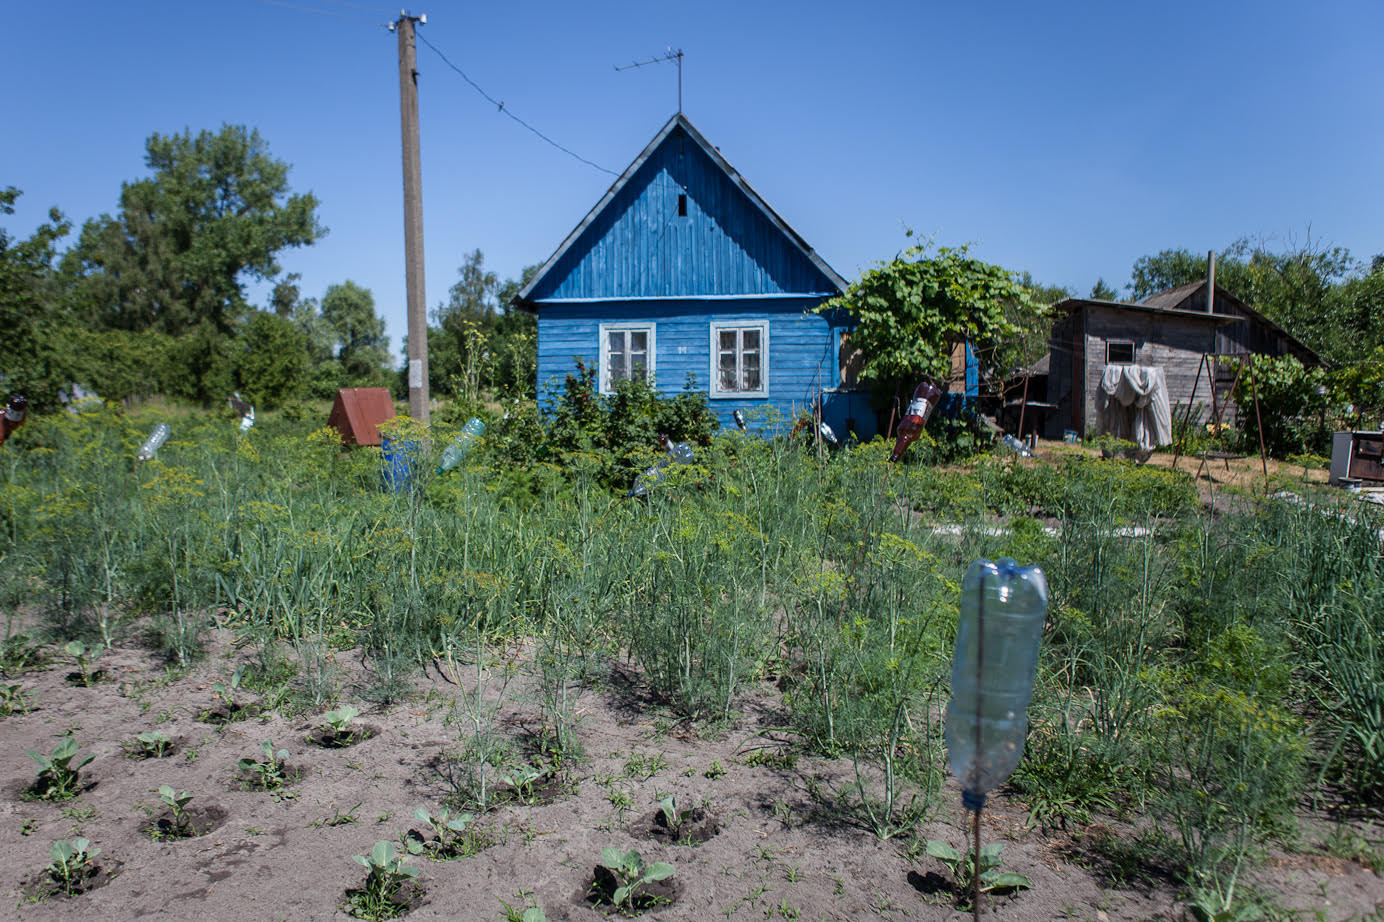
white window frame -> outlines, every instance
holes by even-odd
[[[602,323],[598,325],[598,342],[599,394],[608,395],[614,392],[613,384],[610,379],[610,370],[607,355],[608,334],[612,332],[643,332],[647,334],[647,348],[646,381],[651,384],[655,382],[656,346],[656,324],[649,322],[623,322],[619,323]],[[625,337],[626,352],[628,352],[628,336]]]
[[[769,337],[769,323],[765,321],[736,322],[728,321],[710,324],[709,342],[710,346],[709,379],[710,386],[709,393],[712,398],[768,398],[770,342]],[[720,386],[719,365],[719,340],[721,332],[731,330],[740,331],[754,329],[760,333],[760,387],[754,390],[736,389],[724,389]],[[737,373],[739,369],[741,347],[737,338]]]

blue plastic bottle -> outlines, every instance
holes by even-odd
[[[951,681],[952,697],[946,711],[944,735],[951,770],[962,784],[964,806],[975,811],[984,803],[985,794],[1005,781],[1014,770],[1021,756],[1027,730],[1026,710],[1031,700],[1040,641],[1047,607],[1047,590],[1044,572],[1036,566],[1022,567],[1008,558],[999,561],[977,560],[969,568],[962,586],[961,607]]]

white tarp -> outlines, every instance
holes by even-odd
[[[1097,419],[1099,432],[1134,442],[1145,452],[1172,442],[1171,412],[1165,376],[1162,367],[1135,365],[1106,365],[1097,396]]]

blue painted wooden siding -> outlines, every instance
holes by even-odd
[[[753,203],[680,127],[676,127],[545,276],[530,297],[536,302],[571,299],[768,295],[835,293],[835,286]],[[678,194],[687,195],[687,217],[678,216]]]
[[[769,322],[767,368],[768,398],[713,397],[708,400],[723,427],[733,427],[732,412],[737,408],[753,416],[756,409],[770,406],[786,419],[808,408],[820,389],[829,392],[840,384],[835,341],[844,316],[805,314],[822,299],[798,299],[702,301],[683,299],[661,301],[618,301],[543,305],[539,311],[537,344],[539,407],[550,411],[567,375],[573,373],[577,356],[590,367],[599,369],[599,327],[601,323],[649,322],[655,325],[655,373],[658,390],[669,395],[683,391],[689,374],[695,375],[695,390],[710,392],[710,325],[716,323]],[[846,416],[859,409],[847,409],[848,400],[827,393],[828,421],[844,436]],[[856,427],[873,430],[873,421],[861,418]]]

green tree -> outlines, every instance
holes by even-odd
[[[1119,301],[1119,296],[1117,291],[1104,282],[1103,278],[1098,277],[1090,292],[1088,297],[1093,300],[1110,301]]]
[[[384,365],[388,356],[384,320],[377,315],[372,291],[348,280],[328,287],[321,301],[321,320],[335,335],[336,354],[346,386],[379,385],[384,379]]]
[[[817,312],[844,310],[856,321],[851,343],[863,350],[864,360],[859,377],[887,397],[901,395],[922,374],[942,381],[950,375],[952,346],[967,339],[985,364],[992,364],[995,347],[1021,332],[1041,314],[1023,280],[1004,268],[970,257],[967,247],[942,247],[929,256],[927,244],[907,249],[890,262],[880,264],[852,284],[845,294],[819,305]]]
[[[302,396],[307,382],[307,361],[308,349],[306,339],[291,320],[272,313],[257,311],[247,324],[239,342],[236,371],[239,388],[245,398],[258,407],[273,409]]]
[[[53,270],[57,241],[70,231],[70,225],[57,209],[51,209],[47,223],[41,224],[27,240],[16,241],[0,226],[0,327],[5,333],[0,339],[0,380],[8,390],[24,392],[37,409],[51,407],[56,401],[59,390],[71,380],[72,368],[70,352],[61,342],[62,316],[59,294],[54,285]],[[13,214],[15,201],[21,193],[13,187],[0,188],[0,215]]]
[[[281,271],[276,256],[286,248],[310,244],[324,233],[316,218],[317,199],[310,194],[289,194],[288,164],[273,158],[260,134],[243,126],[224,125],[220,131],[151,136],[146,143],[146,164],[153,175],[122,185],[118,216],[103,215],[86,223],[76,246],[63,259],[63,269],[71,281],[75,305],[91,325],[113,329],[150,330],[180,336],[205,325],[221,336],[231,335],[250,309],[243,292],[246,281],[271,279]]]
[[[524,268],[521,278],[500,282],[496,274],[485,269],[483,253],[478,249],[467,255],[458,270],[458,279],[449,292],[449,301],[434,310],[429,335],[430,384],[435,392],[457,396],[487,389],[517,396],[533,396],[536,371],[536,320],[532,314],[512,308],[512,298],[537,270],[537,265]]]

